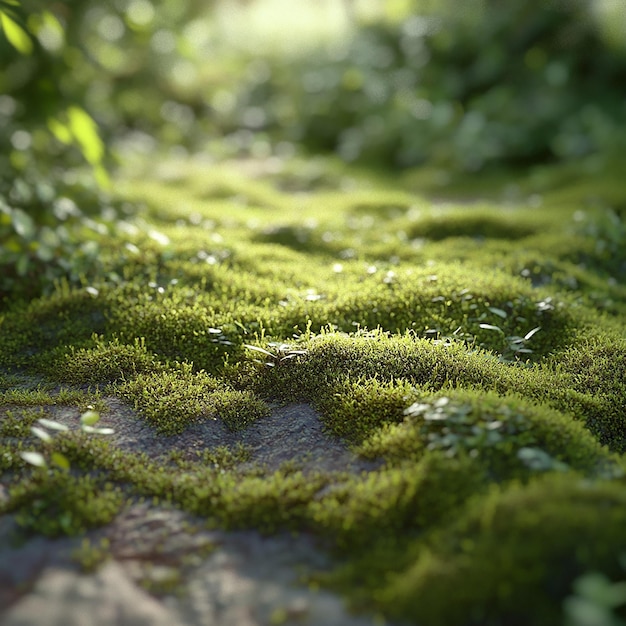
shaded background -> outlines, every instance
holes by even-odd
[[[130,151],[205,152],[215,157],[286,155],[304,151],[337,153],[342,159],[386,170],[435,165],[450,172],[475,173],[547,163],[595,158],[598,168],[624,152],[626,141],[626,11],[621,0],[468,0],[461,5],[453,0],[192,0],[182,3],[175,0],[81,0],[48,2],[0,0],[4,17],[0,43],[0,159],[0,294],[13,295],[27,284],[34,293],[51,285],[58,276],[76,280],[97,262],[97,237],[132,207],[117,204],[108,176]]]

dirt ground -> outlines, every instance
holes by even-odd
[[[138,501],[128,506],[113,522],[82,537],[57,539],[34,538],[17,547],[10,541],[16,522],[9,516],[0,519],[0,623],[4,626],[137,626],[141,625],[222,626],[271,626],[275,624],[322,626],[364,626],[383,623],[374,617],[351,615],[339,597],[306,582],[307,575],[328,568],[328,556],[317,540],[306,534],[263,536],[255,531],[226,532],[207,529],[201,520],[179,511]],[[222,445],[232,446],[242,442],[252,454],[249,463],[259,464],[271,471],[286,461],[296,462],[303,470],[366,471],[373,466],[359,461],[342,442],[327,435],[313,407],[303,404],[276,407],[271,415],[234,434],[217,421],[198,422],[181,435],[161,437],[127,405],[112,397],[107,398],[109,409],[98,424],[116,429],[111,443],[127,451],[144,451],[154,459],[178,448],[191,458],[195,450]],[[95,547],[106,541],[109,558],[92,572],[83,571],[76,557],[86,539]],[[50,407],[49,417],[73,427],[78,423],[78,408]]]

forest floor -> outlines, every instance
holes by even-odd
[[[626,322],[626,191],[617,168],[595,159],[583,164],[451,179],[445,172],[429,169],[394,174],[367,171],[316,156],[215,161],[205,157],[167,157],[155,163],[132,158],[114,184],[128,211],[101,240],[101,272],[30,302],[12,303],[0,315],[0,622],[9,626],[32,624],[339,625],[391,624],[466,625],[578,624],[581,614],[617,620],[626,605],[623,532],[626,522]]]

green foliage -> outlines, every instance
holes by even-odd
[[[574,593],[565,600],[564,604],[565,622],[566,626],[584,626],[588,624],[596,624],[600,626],[621,626],[625,623],[618,615],[617,610],[626,603],[626,584],[623,580],[614,583],[603,574],[591,571],[582,575],[574,581],[573,586]]]
[[[429,161],[474,171],[487,166],[576,158],[598,150],[617,152],[624,147],[617,131],[624,120],[617,87],[626,67],[623,50],[613,48],[603,38],[603,22],[594,2],[579,1],[565,4],[516,0],[501,6],[474,0],[460,13],[455,2],[410,2],[404,15],[396,20],[375,20],[360,26],[355,32],[300,59],[266,60],[256,76],[252,69],[260,65],[258,58],[250,62],[250,78],[233,88],[239,106],[228,108],[224,122],[257,124],[245,111],[258,108],[264,112],[263,130],[287,129],[287,137],[304,142],[313,149],[334,149],[345,161],[363,160],[385,166],[409,166]]]
[[[26,3],[13,2],[0,8],[0,16],[10,47],[0,36],[0,52],[4,62],[0,77],[0,135],[9,148],[0,155],[0,266],[0,300],[9,296],[29,298],[51,290],[54,282],[64,278],[76,283],[99,266],[99,241],[118,214],[102,189],[108,186],[108,175],[105,169],[105,147],[96,122],[83,106],[85,87],[75,80],[67,80],[78,71],[72,60],[78,52],[64,36],[73,29],[66,19],[75,17],[77,7],[67,11],[61,2],[49,10]]]

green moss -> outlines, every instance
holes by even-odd
[[[513,211],[496,215],[491,211],[478,208],[444,213],[443,215],[432,216],[416,221],[408,233],[411,238],[422,237],[435,240],[439,240],[451,237],[469,237],[481,239],[497,239],[516,240],[525,238],[537,233],[541,230],[545,217],[535,212],[526,212],[522,213]]]
[[[330,393],[318,399],[318,406],[322,411],[324,423],[333,433],[355,443],[359,443],[373,431],[385,424],[398,422],[403,419],[403,412],[408,404],[408,398],[415,395],[415,389],[408,381],[399,380],[381,381],[375,377],[353,382],[349,379],[336,381]]]
[[[42,408],[38,410],[28,409],[23,409],[19,411],[8,409],[4,411],[0,410],[0,437],[18,437],[23,438],[30,435],[30,428],[41,418],[45,416]]]
[[[331,532],[341,547],[366,546],[394,536],[412,537],[418,531],[438,522],[450,515],[469,497],[486,486],[486,477],[480,465],[467,456],[451,459],[439,453],[428,453],[417,463],[381,470],[362,477],[353,477],[329,490],[327,494],[311,502],[311,515],[316,525],[325,532]]]
[[[615,575],[619,570],[618,558],[623,546],[623,529],[626,522],[626,495],[622,485],[611,483],[589,483],[575,476],[556,476],[521,487],[498,489],[474,502],[464,515],[452,522],[420,549],[413,565],[393,577],[376,595],[389,616],[433,625],[464,624],[524,625],[531,623],[539,626],[560,623],[561,603],[569,593],[573,580],[586,570],[593,569]]]
[[[77,477],[63,471],[39,471],[33,473],[30,479],[22,481],[9,489],[9,499],[1,505],[3,513],[13,512],[18,526],[25,532],[30,534],[35,533],[53,537],[61,535],[74,535],[83,533],[88,529],[109,523],[118,513],[123,505],[124,499],[120,490],[109,483],[102,483],[95,479],[87,476]]]
[[[2,348],[0,355],[0,367],[10,369],[28,367],[38,372],[51,362],[49,356],[55,349],[69,344],[78,345],[82,342],[87,342],[94,332],[103,332],[105,325],[104,311],[106,307],[101,297],[95,297],[85,289],[72,289],[62,284],[49,296],[34,300],[27,304],[20,304],[0,319],[0,331],[3,335]]]
[[[96,335],[92,338],[95,346],[91,348],[77,348],[69,345],[69,350],[64,359],[60,359],[56,366],[55,374],[58,379],[73,383],[85,384],[114,382],[120,380],[130,379],[141,373],[159,371],[164,367],[155,356],[147,352],[144,339],[135,339],[132,345],[128,344],[121,344],[117,338],[107,342],[101,337]]]
[[[101,539],[99,543],[95,544],[89,539],[85,538],[81,543],[80,547],[73,551],[72,558],[80,566],[82,573],[93,573],[105,562],[110,558],[110,545],[109,540],[105,538]]]
[[[0,321],[0,467],[10,495],[2,510],[15,512],[26,533],[67,534],[109,522],[127,497],[167,503],[222,527],[313,532],[335,548],[342,564],[329,581],[357,604],[407,622],[438,625],[560,623],[560,604],[575,577],[592,567],[612,577],[619,548],[626,446],[625,371],[623,260],[619,186],[556,172],[554,180],[544,171],[520,178],[516,195],[504,189],[510,180],[465,180],[462,187],[415,187],[429,173],[386,176],[307,158],[250,180],[247,163],[201,165],[176,159],[119,184],[128,198],[146,205],[117,239],[102,238],[101,274],[78,289],[61,284],[50,295],[27,302],[4,303]],[[242,447],[167,451],[155,458],[118,449],[111,440],[78,432],[58,433],[43,452],[63,454],[72,472],[33,472],[18,454],[28,447],[31,425],[53,405],[105,408],[102,397],[85,386],[102,384],[110,394],[130,402],[160,434],[178,434],[197,420],[217,419],[235,432],[270,412],[268,401],[311,403],[319,412],[329,435],[342,437],[361,456],[373,461],[369,474],[302,472],[297,460],[275,472],[250,464],[250,451]],[[106,550],[86,545],[80,558],[86,567],[97,563]],[[414,191],[436,193],[434,202]]]
[[[74,389],[67,387],[59,387],[53,390],[47,390],[39,384],[36,388],[11,387],[0,394],[0,403],[15,406],[28,406],[32,407],[43,406],[75,406],[84,411],[89,407],[97,411],[104,412],[108,408],[98,390],[93,391],[89,390]]]
[[[118,393],[124,398],[133,402],[135,407],[159,432],[169,434],[180,433],[191,423],[199,419],[222,419],[231,430],[236,430],[267,414],[269,410],[266,404],[257,398],[252,392],[231,390],[227,388],[215,378],[202,371],[193,373],[191,366],[182,363],[178,369],[152,374],[140,374],[119,386]]]
[[[611,396],[596,396],[576,391],[570,373],[561,368],[527,368],[503,363],[491,354],[456,341],[435,341],[417,338],[410,334],[394,337],[380,331],[352,336],[336,333],[326,333],[304,344],[307,354],[284,367],[263,370],[258,385],[264,392],[284,399],[312,401],[322,407],[329,403],[325,399],[333,396],[338,382],[345,379],[360,380],[370,378],[389,383],[395,380],[404,381],[414,386],[433,391],[458,387],[496,392],[500,394],[514,393],[533,402],[542,402],[560,411],[583,421],[604,445],[610,445],[614,450],[621,451],[626,443],[624,426],[623,399],[619,392]],[[345,433],[348,426],[342,426],[338,432]],[[331,417],[331,423],[337,423],[337,419]]]
[[[501,481],[515,477],[527,477],[537,472],[577,470],[589,475],[609,475],[619,471],[617,462],[580,423],[573,421],[570,416],[512,397],[502,397],[493,393],[453,391],[435,398],[424,397],[405,408],[403,423],[390,425],[374,432],[361,446],[361,453],[370,458],[381,456],[396,463],[406,459],[419,458],[428,450],[440,450],[450,457],[467,454],[485,464],[491,480]]]

